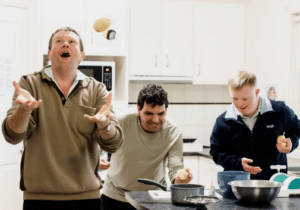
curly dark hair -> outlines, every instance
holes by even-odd
[[[55,34],[59,32],[60,31],[70,31],[74,33],[79,37],[80,47],[80,51],[84,51],[83,43],[81,38],[78,32],[74,29],[70,27],[62,27],[58,29],[57,29],[51,36],[49,40],[48,49],[51,50],[52,46],[52,40]]]
[[[169,103],[168,101],[167,94],[160,85],[152,84],[148,84],[140,91],[137,102],[140,108],[143,109],[144,103],[145,101],[147,104],[151,104],[152,107],[154,107],[157,105],[165,105],[165,109],[167,109]]]

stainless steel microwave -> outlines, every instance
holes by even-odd
[[[96,80],[105,84],[108,91],[108,92],[112,92],[114,98],[115,92],[115,62],[109,61],[83,61],[79,64],[78,68],[81,72],[87,76],[94,77]]]

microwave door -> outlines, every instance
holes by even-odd
[[[84,74],[89,77],[93,77],[94,78],[98,81],[102,82],[102,66],[96,66],[98,67],[92,66],[79,66],[78,69]]]
[[[104,83],[108,91],[112,91],[112,67],[110,66],[88,66],[81,65],[78,69],[84,74],[89,77],[93,77],[94,78],[98,81]]]

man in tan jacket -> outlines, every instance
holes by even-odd
[[[108,93],[104,84],[97,81],[93,78],[86,76],[76,69],[85,56],[80,35],[73,29],[68,27],[58,29],[50,38],[48,56],[52,66],[46,66],[41,71],[28,75],[22,76],[19,83],[13,82],[15,89],[12,107],[8,110],[7,115],[2,125],[2,131],[5,138],[10,144],[17,144],[23,140],[24,148],[21,164],[21,174],[20,187],[24,194],[24,201],[23,210],[75,210],[102,210],[102,204],[100,197],[101,180],[97,172],[99,161],[99,146],[107,152],[114,153],[119,148],[123,141],[123,132],[119,124],[110,108],[111,94]]]

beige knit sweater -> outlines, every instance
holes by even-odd
[[[183,145],[182,134],[178,127],[167,117],[166,117],[161,130],[152,134],[147,133],[141,128],[139,118],[135,110],[130,109],[118,116],[118,120],[123,130],[125,138],[123,144],[116,153],[112,154],[110,167],[108,170],[103,189],[103,194],[109,197],[120,201],[127,202],[125,198],[125,191],[143,191],[157,189],[157,187],[140,183],[136,180],[139,178],[143,178],[150,179],[165,184],[165,180],[164,178],[166,170],[166,162],[169,169],[169,175],[171,182],[175,179],[177,171],[178,170],[183,168]]]

